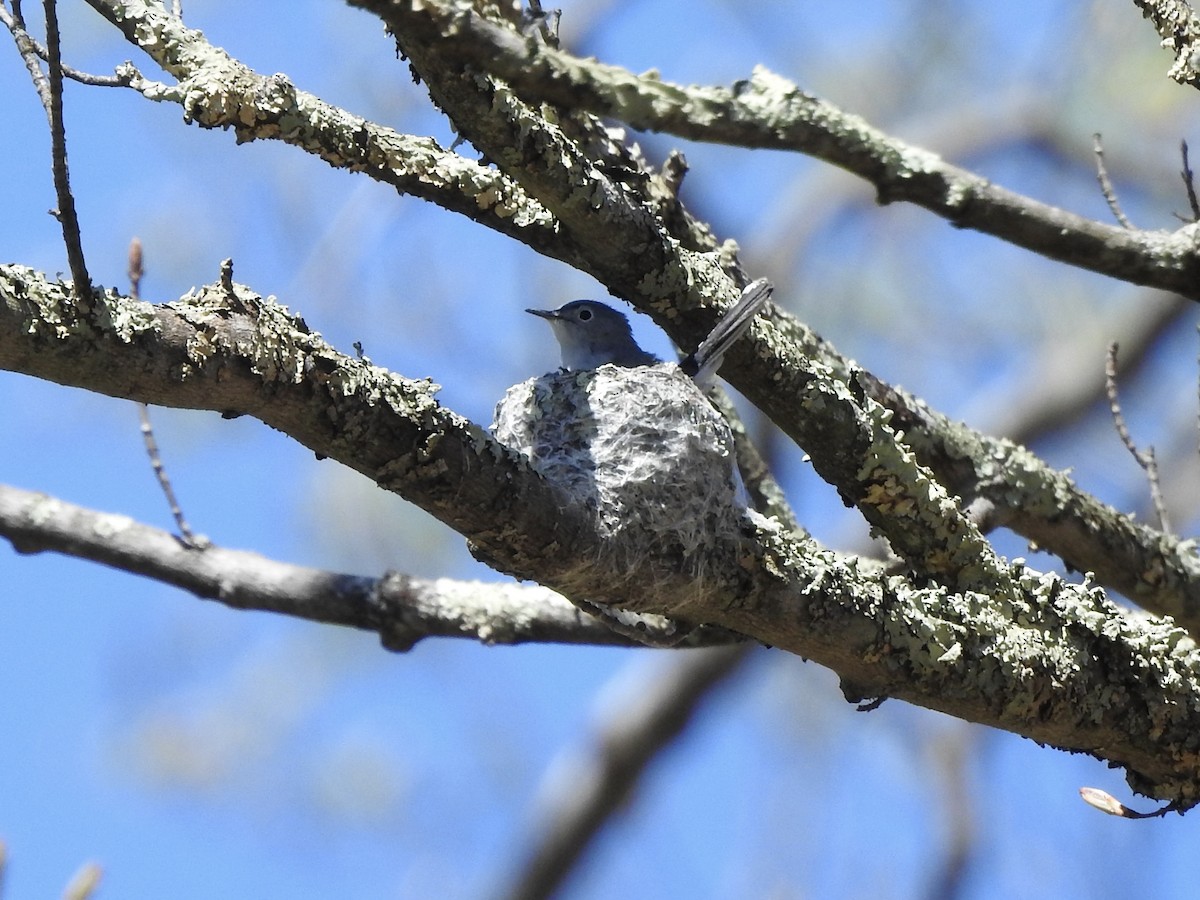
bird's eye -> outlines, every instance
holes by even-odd
[[[578,311],[578,319],[581,321],[587,321],[591,319],[593,315],[592,311],[586,308],[584,308]]]

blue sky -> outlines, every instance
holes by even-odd
[[[386,653],[371,636],[227,609],[119,572],[52,556],[21,557],[0,542],[0,684],[0,837],[9,845],[11,897],[51,897],[86,859],[105,867],[101,897],[476,897],[496,892],[533,824],[539,786],[556,759],[578,750],[597,721],[670,662],[667,653],[550,647],[491,648],[429,640],[405,656]],[[1105,818],[1076,799],[1085,783],[1129,798],[1121,777],[1097,763],[891,701],[868,715],[845,704],[830,672],[766,649],[707,703],[695,726],[653,766],[645,785],[571,882],[569,897],[923,896],[953,826],[947,798],[965,796],[979,835],[967,896],[1122,896],[1135,872],[1140,895],[1171,895],[1191,876],[1197,817],[1136,824]],[[70,86],[66,100],[72,171],[93,278],[123,286],[126,245],[137,234],[147,248],[146,298],[164,302],[216,277],[221,259],[234,257],[236,280],[275,296],[345,352],[358,340],[378,364],[443,384],[442,402],[485,424],[506,386],[557,364],[549,329],[520,310],[604,293],[592,280],[451,215],[277,144],[235,145],[231,135],[183,125],[179,108],[126,93]],[[566,46],[680,82],[731,83],[760,62],[847,109],[1011,187],[1084,214],[1107,217],[1091,171],[1091,133],[1102,131],[1125,206],[1140,226],[1175,227],[1178,139],[1197,136],[1192,93],[1165,80],[1168,60],[1132,4],[1101,10],[1070,3],[938,4],[563,3]],[[685,197],[723,236],[737,238],[752,272],[776,279],[780,300],[863,365],[985,428],[981,395],[1019,404],[1010,389],[1056,343],[1148,298],[1131,287],[1049,263],[902,206],[876,208],[869,187],[796,155],[697,145],[643,134],[651,159],[682,145],[691,165]],[[155,409],[159,443],[193,527],[223,545],[340,571],[499,579],[430,517],[253,421]],[[281,71],[325,100],[448,145],[453,138],[371,17],[333,2],[250,4],[191,1],[184,12],[210,39],[262,73]],[[171,527],[142,449],[134,405],[0,372],[0,481]],[[55,272],[67,269],[54,219],[44,116],[12,47],[0,55],[0,154],[7,164],[0,258]],[[1185,411],[1194,420],[1196,340],[1188,330],[1163,342],[1147,375],[1126,387],[1127,415],[1141,440],[1162,440]],[[1145,505],[1137,470],[1101,418],[1038,447],[1055,465],[1072,466],[1084,486],[1126,510]],[[857,548],[863,529],[791,449],[781,448],[777,468],[802,521],[833,546]],[[131,55],[149,78],[158,74],[82,4],[62,3],[67,56],[77,66],[104,73]],[[646,347],[668,355],[668,341],[640,316],[634,326]],[[1032,556],[1010,536],[1004,552]]]

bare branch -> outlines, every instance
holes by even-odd
[[[1144,452],[1138,450],[1132,439],[1120,407],[1117,384],[1117,370],[1118,342],[1112,342],[1107,353],[1105,371],[1107,396],[1114,425],[1126,449],[1146,474],[1159,523],[1159,527],[1163,532],[1170,533],[1170,528],[1167,516],[1153,446]]]
[[[1103,148],[1100,134],[1093,134],[1093,147],[1097,169],[1097,179],[1099,183],[1104,197],[1115,218],[1124,228],[1132,230],[1134,227],[1123,211],[1121,207],[1110,179],[1105,165]]]
[[[53,179],[59,207],[55,214],[61,225],[75,292],[80,300],[80,311],[85,318],[90,318],[92,313],[92,287],[84,256],[79,223],[69,178],[62,100],[63,78],[56,0],[44,0],[49,74],[49,105],[47,109],[50,124]]]
[[[30,54],[26,61],[28,67],[32,57],[37,57],[44,61],[48,59],[48,50],[28,33],[16,17],[0,3],[0,21],[13,35],[23,57]],[[84,72],[62,63],[62,72],[65,77],[86,85],[104,87],[128,87],[128,80],[120,76],[102,76]],[[48,103],[48,86],[39,68],[35,63],[30,70],[35,79],[35,86],[44,103]]]
[[[561,596],[542,587],[416,579],[395,572],[376,579],[281,563],[255,553],[211,546],[199,552],[185,546],[176,536],[122,516],[92,511],[43,494],[0,485],[0,532],[20,553],[55,552],[94,561],[178,587],[204,599],[214,599],[234,609],[274,612],[312,621],[377,632],[388,649],[405,651],[426,637],[460,637],[491,644],[518,644],[527,642],[635,646],[598,620],[579,611]],[[711,630],[692,636],[698,646],[707,640],[728,641]]]
[[[1184,184],[1190,208],[1192,222],[1200,222],[1200,200],[1197,196],[1194,173],[1190,165],[1188,145],[1186,141],[1181,141],[1181,155],[1182,165],[1181,178]]]
[[[1131,231],[1094,221],[1001,188],[984,178],[944,162],[937,155],[898,140],[803,90],[784,78],[761,68],[731,88],[682,86],[591,60],[583,60],[520,35],[515,29],[489,19],[458,0],[413,4],[381,0],[352,0],[380,16],[392,30],[436,90],[440,81],[430,69],[430,57],[447,66],[468,63],[499,77],[521,96],[624,121],[635,128],[667,132],[694,140],[800,151],[843,168],[874,184],[880,203],[906,201],[922,206],[956,225],[996,236],[1050,258],[1136,284],[1150,285],[1200,301],[1200,262],[1194,252],[1194,232]],[[444,106],[460,128],[476,143],[476,120]]]
[[[150,100],[180,104],[186,120],[207,128],[231,129],[239,142],[278,139],[314,154],[333,167],[363,173],[394,188],[470,218],[553,257],[568,258],[572,249],[557,235],[554,220],[544,207],[501,172],[443,149],[432,139],[403,134],[359,117],[295,87],[284,75],[261,76],[207,41],[201,31],[190,29],[163,8],[147,4],[129,8],[112,0],[88,0],[91,6],[122,30],[128,40],[141,48],[180,83],[169,85],[148,80],[129,64],[119,67],[118,78]]]

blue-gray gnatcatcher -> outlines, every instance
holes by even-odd
[[[575,300],[555,310],[526,309],[527,312],[545,319],[549,322],[560,345],[563,368],[573,371],[593,369],[605,364],[629,367],[654,365],[662,361],[640,348],[633,337],[628,321],[623,314],[601,302],[589,300]],[[680,363],[681,369],[701,384],[707,383],[720,366],[726,352],[746,330],[764,302],[770,297],[773,289],[768,279],[757,279],[744,289],[740,299],[720,320],[700,346]]]
[[[585,300],[571,302],[554,311],[528,310],[550,322],[561,347],[563,370],[532,378],[509,389],[496,408],[492,431],[499,442],[523,457],[543,478],[560,488],[565,503],[594,518],[594,543],[573,557],[557,559],[556,586],[568,594],[577,577],[593,602],[639,612],[641,600],[686,619],[688,609],[707,595],[730,591],[727,573],[740,571],[746,518],[758,515],[749,508],[737,469],[734,436],[727,421],[702,392],[700,383],[718,369],[726,351],[744,332],[771,293],[771,284],[761,279],[750,284],[699,347],[679,364],[663,363],[637,346],[624,315],[600,302]]]

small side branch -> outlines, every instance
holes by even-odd
[[[1124,228],[1132,230],[1134,226],[1124,213],[1121,207],[1105,165],[1104,154],[1100,133],[1094,133],[1093,138],[1093,147],[1097,169],[1097,179],[1100,185],[1102,193],[1111,211],[1116,219]]]
[[[1171,532],[1163,498],[1153,446],[1144,451],[1138,450],[1132,439],[1120,407],[1116,378],[1117,368],[1118,342],[1112,342],[1107,353],[1105,372],[1106,380],[1106,391],[1115,427],[1123,443],[1129,452],[1146,473],[1160,528],[1164,532]]]
[[[149,406],[139,401],[138,406],[141,431],[145,447],[158,483],[167,501],[185,546],[194,549],[204,549],[209,543],[206,537],[194,535],[179,504],[161,457],[149,415]],[[143,264],[144,260],[143,248],[139,238],[134,237],[131,241],[128,257],[128,275],[130,282],[130,298],[136,301],[140,300],[140,285],[144,272]]]
[[[27,66],[35,82],[35,86],[44,104],[48,103],[48,85],[36,59],[47,61],[49,54],[47,48],[30,35],[19,18],[0,4],[0,23],[10,31]],[[103,76],[85,72],[63,63],[62,70],[64,76],[74,81],[91,86],[106,87],[129,87],[129,78],[118,75]]]
[[[0,484],[0,535],[22,553],[53,552],[94,561],[178,587],[201,598],[216,600],[234,609],[274,612],[312,621],[377,632],[386,648],[404,652],[426,637],[460,637],[491,644],[518,644],[528,642],[631,646],[638,644],[616,634],[609,626],[581,612],[563,597],[542,587],[419,579],[393,572],[376,579],[278,562],[255,553],[210,545],[204,554],[187,550],[173,534],[120,516],[87,509],[46,495]],[[708,629],[710,643],[725,644],[729,638]]]
[[[1200,222],[1200,200],[1197,196],[1194,174],[1189,161],[1189,150],[1187,142],[1182,140],[1181,147],[1182,170],[1180,174],[1185,187],[1191,213],[1191,222]]]
[[[148,406],[144,403],[138,403],[140,427],[146,451],[149,458],[157,481],[166,499],[180,536],[185,546],[191,549],[205,549],[209,544],[208,539],[202,535],[196,535],[192,530],[179,504],[169,477],[166,472],[149,417]]]
[[[55,214],[61,225],[75,292],[79,299],[84,316],[90,316],[92,308],[92,289],[83,251],[79,222],[70,186],[62,99],[63,83],[60,37],[55,0],[44,0],[49,74],[49,103],[47,109],[50,127],[52,151],[52,171],[58,205]]]

